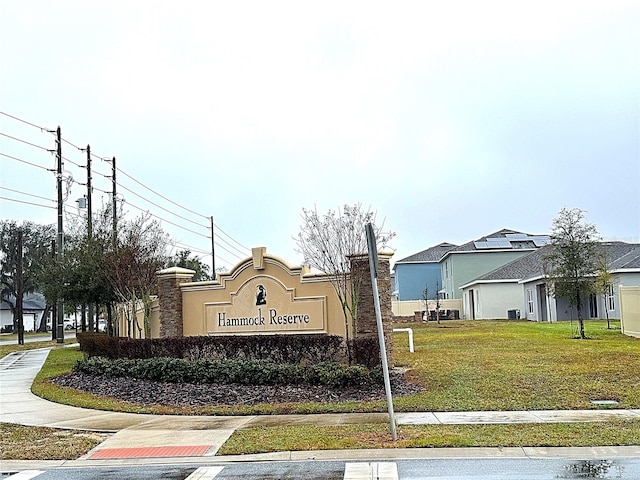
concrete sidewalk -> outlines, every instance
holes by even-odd
[[[0,359],[0,421],[25,425],[112,432],[111,436],[86,456],[84,460],[102,461],[110,459],[173,458],[204,458],[213,456],[236,429],[259,426],[314,424],[320,426],[365,423],[388,423],[387,413],[359,414],[355,413],[298,415],[232,416],[179,416],[136,414],[101,411],[67,406],[47,401],[31,393],[31,384],[47,357],[49,348],[14,353]],[[605,421],[612,419],[640,419],[640,410],[601,410],[444,412],[426,412],[396,413],[396,420],[399,425],[439,424],[490,424]],[[478,455],[527,455],[523,449],[472,449]],[[309,459],[309,453],[280,452],[282,453],[253,456],[257,459],[280,459],[300,455]],[[640,456],[640,447],[601,447],[622,450],[626,456]],[[314,458],[342,458],[343,453],[313,452]],[[350,455],[359,458],[371,458],[371,451],[366,450]],[[392,457],[399,454],[397,450],[385,451],[385,456]],[[444,449],[450,453],[462,450],[468,455],[470,449]],[[433,453],[442,449],[428,449]],[[530,450],[542,452],[541,448]]]

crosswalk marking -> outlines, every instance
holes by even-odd
[[[7,477],[7,480],[30,480],[46,472],[38,470],[26,470],[24,471],[23,471]]]
[[[208,467],[201,467],[197,469],[188,476],[185,480],[210,480],[216,477],[224,468],[224,466],[210,466]]]
[[[398,480],[397,464],[394,462],[356,462],[354,463],[346,463],[345,466],[344,480]]]

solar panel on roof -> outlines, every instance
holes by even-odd
[[[532,239],[536,247],[541,247],[549,243],[550,239],[547,237],[534,237]]]
[[[508,240],[513,241],[521,241],[530,239],[529,235],[520,233],[515,233],[513,234],[506,234],[505,236]]]
[[[512,248],[512,246],[509,240],[505,238],[487,238],[487,241],[490,246],[490,248]]]

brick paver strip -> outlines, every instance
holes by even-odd
[[[179,457],[202,456],[209,450],[210,446],[207,445],[201,446],[172,446],[150,447],[122,448],[107,448],[98,450],[90,455],[87,459],[113,459],[136,458],[171,457]]]

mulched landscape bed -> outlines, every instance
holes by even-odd
[[[169,383],[135,379],[92,376],[81,373],[72,372],[51,379],[50,381],[60,386],[81,390],[97,395],[109,396],[130,402],[147,405],[161,405],[181,407],[194,407],[230,405],[255,405],[272,403],[364,401],[385,399],[384,385],[374,385],[337,388],[311,385],[267,385],[251,386],[236,384],[221,385],[211,384]],[[418,392],[423,388],[407,381],[401,372],[394,370],[391,374],[391,383],[394,396],[411,394]]]

